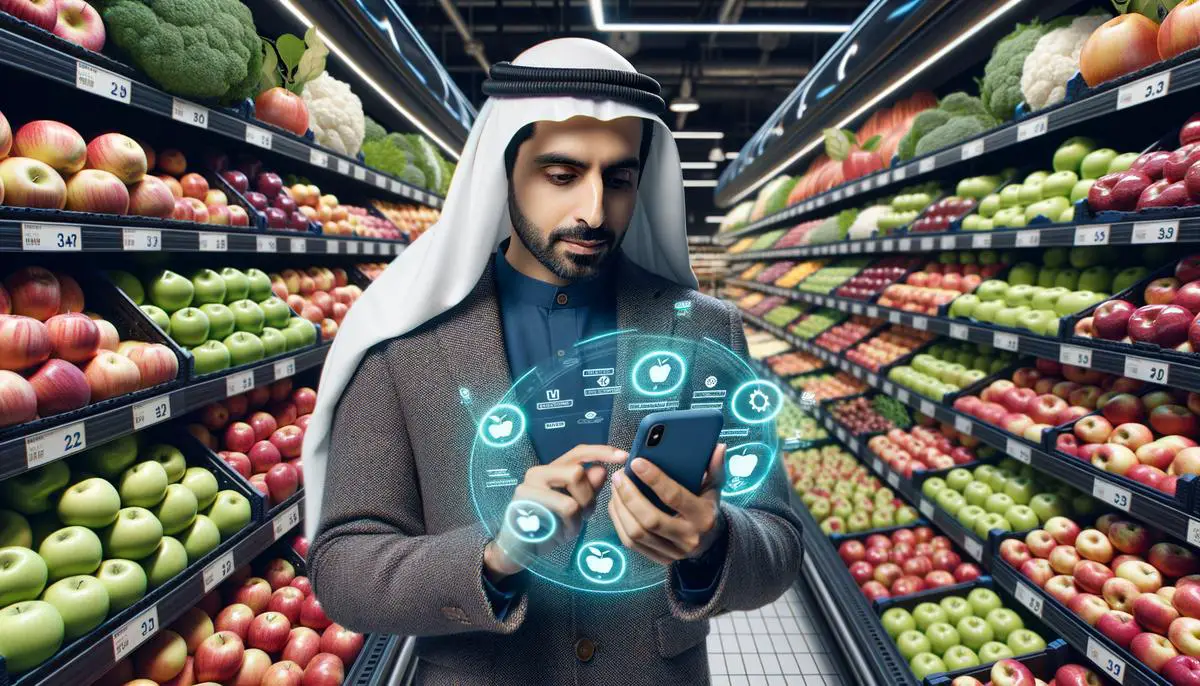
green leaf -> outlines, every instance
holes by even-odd
[[[856,135],[853,131],[846,129],[842,129],[841,132],[845,137],[851,146],[858,146],[858,141]]]
[[[258,88],[258,92],[262,92],[281,85],[281,77],[278,68],[278,59],[274,45],[266,39],[262,39],[263,59],[260,73],[261,75]]]
[[[841,161],[846,159],[851,149],[851,143],[847,140],[842,131],[832,128],[823,131],[826,153],[832,160]]]
[[[861,149],[867,151],[874,151],[879,145],[882,139],[881,135],[877,134],[868,140],[860,146]]]
[[[305,37],[305,41],[308,47],[304,52],[292,77],[292,84],[290,88],[295,92],[299,93],[307,82],[315,78],[325,71],[326,58],[329,53],[328,49],[319,35],[315,28],[310,28]]]
[[[284,67],[285,74],[291,76],[295,71],[306,51],[306,47],[304,41],[300,38],[291,34],[282,34],[276,41],[276,48]]]

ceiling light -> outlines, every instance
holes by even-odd
[[[699,102],[690,97],[677,97],[670,102],[669,107],[670,111],[678,113],[689,113],[697,111],[700,107]]]
[[[729,160],[736,160],[739,156],[739,152],[735,151],[730,152],[726,152],[724,155],[724,159]]]
[[[817,33],[836,34],[845,33],[851,28],[852,24],[814,23],[725,24],[717,23],[627,23],[618,22],[610,23],[605,20],[602,0],[589,0],[593,24],[597,30],[611,32],[651,32],[674,33]]]
[[[705,216],[705,223],[716,224],[720,224],[725,220],[725,216]]]
[[[675,131],[671,133],[676,140],[718,140],[723,139],[725,133],[721,132],[687,131]]]
[[[709,152],[708,159],[715,167],[715,163],[723,160],[724,154],[719,145],[715,145]]]
[[[681,169],[686,170],[713,170],[717,166],[715,162],[681,162]]]
[[[715,187],[717,184],[717,180],[713,179],[686,179],[682,181],[685,188],[708,187]]]

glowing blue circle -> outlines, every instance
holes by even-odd
[[[773,448],[765,443],[756,441],[727,448],[725,462],[725,479],[722,489],[722,496],[735,496],[753,491],[759,486],[773,467],[775,452]],[[734,461],[737,473],[731,467],[731,458],[753,455],[755,459],[751,467],[746,468],[746,457]]]
[[[543,505],[535,501],[525,500],[513,500],[509,505],[506,511],[504,521],[510,532],[514,537],[526,543],[540,543],[550,539],[554,534],[557,527],[557,518]],[[536,517],[536,528],[528,530],[522,527],[522,523],[527,521],[530,516]],[[545,534],[537,534],[537,532],[545,528]],[[548,521],[548,527],[542,523]]]
[[[761,424],[772,420],[781,412],[783,401],[783,393],[777,385],[769,381],[759,379],[755,379],[744,383],[735,390],[730,402],[731,411],[738,420],[747,424]],[[748,409],[751,413],[743,413],[742,409]],[[763,403],[761,411],[758,403]]]
[[[611,584],[618,581],[624,576],[626,568],[626,561],[625,556],[621,549],[606,541],[593,541],[583,544],[576,556],[576,567],[584,578],[593,583],[603,585]],[[601,564],[601,562],[592,563],[591,560],[611,560],[609,570],[603,573],[591,568],[595,564]]]
[[[526,426],[525,412],[515,404],[501,403],[491,408],[480,420],[477,433],[480,439],[486,445],[493,448],[502,448],[510,446],[517,442],[525,432]],[[510,423],[506,432],[503,428],[505,422]],[[517,422],[504,413],[512,413]],[[494,431],[492,427],[500,427]]]
[[[683,358],[675,352],[659,350],[644,355],[635,363],[631,376],[631,381],[635,389],[644,396],[663,396],[671,394],[680,388],[686,376],[686,364]],[[669,358],[677,363],[678,372],[670,386],[664,389],[646,389],[640,382],[639,377],[644,364],[648,361],[652,361],[655,365],[647,374],[647,379],[656,386],[660,383],[665,383],[674,371],[664,358]],[[654,370],[661,366],[668,367],[667,375],[662,382],[654,382],[653,377]]]

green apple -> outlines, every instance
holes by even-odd
[[[961,219],[960,227],[965,231],[972,231],[981,230],[981,223],[985,218],[977,214],[969,214]]]
[[[121,502],[125,507],[152,507],[160,502],[165,494],[167,486],[169,482],[166,470],[159,462],[152,460],[137,463],[129,468],[121,475],[118,486]]]
[[[225,303],[230,303],[247,298],[249,294],[250,283],[247,274],[235,268],[227,267],[221,270],[220,274],[225,283],[226,288],[225,295]]]
[[[94,477],[79,482],[67,488],[59,499],[56,513],[63,524],[84,526],[91,528],[101,528],[110,524],[114,521],[121,506],[121,498],[116,488],[104,478]]]
[[[1069,253],[1069,258],[1070,266],[1077,269],[1085,269],[1099,265],[1111,259],[1111,250],[1106,246],[1082,246],[1072,248]]]
[[[948,472],[945,478],[945,485],[954,490],[961,492],[965,490],[966,486],[972,482],[974,478],[968,470],[961,468],[954,468]]]
[[[959,621],[956,627],[963,645],[975,651],[980,649],[984,644],[993,640],[995,636],[992,628],[986,620],[977,616],[968,616]]]
[[[940,621],[929,626],[925,631],[927,636],[930,640],[932,651],[937,654],[943,654],[952,647],[962,643],[962,639],[955,627],[944,621]]]
[[[229,350],[231,365],[236,366],[261,361],[265,356],[265,347],[257,335],[243,331],[238,331],[223,339],[223,345]]]
[[[1035,284],[1039,287],[1044,288],[1048,288],[1052,286],[1059,270],[1053,267],[1046,267],[1044,266],[1038,270],[1038,272]]]
[[[978,296],[968,293],[958,296],[951,304],[949,310],[950,316],[956,318],[967,318],[971,317],[973,310],[981,302]]]
[[[1039,201],[1044,197],[1043,185],[1044,181],[1037,180],[1035,181],[1026,181],[1020,185],[1018,193],[1018,201],[1023,207]]]
[[[821,521],[820,526],[823,533],[828,536],[837,533],[845,533],[845,523],[843,519],[835,516],[831,516]]]
[[[982,662],[987,663],[994,662],[999,660],[1014,657],[1012,650],[1006,644],[997,641],[993,641],[984,644],[979,650],[978,654]]]
[[[261,309],[264,315],[264,325],[278,329],[285,327],[292,315],[291,311],[286,302],[276,296],[272,296],[261,300],[257,303]]]
[[[890,527],[896,525],[895,512],[882,509],[878,509],[871,514],[871,525],[875,528],[881,528]]]
[[[212,472],[202,467],[188,467],[180,480],[181,484],[191,490],[196,499],[198,509],[203,510],[210,506],[215,499],[219,488],[218,482]]]
[[[1086,290],[1078,290],[1067,294],[1059,298],[1055,305],[1055,311],[1058,316],[1066,316],[1083,310],[1106,299],[1105,294]]]
[[[1024,505],[1028,504],[1036,492],[1036,486],[1032,479],[1020,476],[1016,476],[1008,480],[1004,486],[1004,493],[1010,497],[1015,504]]]
[[[964,598],[957,596],[947,596],[940,601],[939,605],[946,613],[948,623],[955,625],[964,618],[972,615],[972,610],[970,605]]]
[[[901,655],[906,660],[910,660],[920,653],[928,653],[931,649],[930,642],[927,636],[920,631],[909,629],[901,632],[895,637],[896,643]]]
[[[272,297],[271,282],[269,276],[258,268],[248,268],[245,273],[249,283],[248,293],[246,297],[257,302]]]
[[[930,499],[934,499],[940,491],[947,487],[946,481],[940,477],[931,477],[922,482],[922,494]]]
[[[989,218],[981,218],[976,226],[976,230],[985,231],[989,231],[994,229],[993,219]]]
[[[0,610],[0,654],[5,656],[7,673],[14,675],[36,667],[54,655],[62,645],[65,629],[63,620],[56,608],[48,602],[31,600],[12,604]]]
[[[996,177],[982,176],[970,177],[960,180],[956,186],[955,195],[976,199],[981,199],[991,193],[996,189],[998,181]]]
[[[251,515],[250,501],[241,494],[231,490],[222,490],[217,495],[216,499],[205,514],[216,524],[223,540],[233,535],[249,523]]]
[[[141,311],[157,326],[162,330],[164,334],[170,335],[170,315],[166,313],[163,309],[156,306],[147,304],[140,306]]]
[[[116,478],[137,460],[139,446],[136,434],[129,434],[87,450],[72,460],[74,467],[79,470],[96,474],[110,480]]]
[[[269,326],[264,328],[259,338],[263,345],[265,357],[271,357],[286,352],[288,348],[286,336],[278,329]]]
[[[1037,286],[1023,285],[1013,285],[1006,291],[1004,299],[1005,304],[1010,307],[1015,307],[1023,305],[1028,305],[1032,302],[1032,298],[1039,292]]]
[[[30,547],[34,549],[38,548],[43,541],[62,526],[54,511],[47,512],[31,515],[27,517],[32,533],[33,543]]]
[[[109,559],[102,562],[95,576],[105,587],[108,593],[110,611],[115,614],[134,604],[144,596],[147,590],[147,581],[146,574],[141,565],[130,560],[120,559]]]
[[[215,523],[206,515],[197,514],[190,526],[180,533],[179,538],[183,545],[188,557],[189,563],[194,563],[219,545],[221,541],[221,534]]]
[[[33,546],[33,534],[29,521],[19,513],[12,510],[0,509],[0,548],[12,546],[21,546],[29,548]]]
[[[975,616],[980,617],[986,617],[988,613],[994,609],[1002,607],[1002,603],[1000,597],[993,591],[989,589],[980,587],[974,589],[968,593],[967,600],[971,605]]]
[[[79,574],[90,574],[98,568],[102,558],[102,550],[101,539],[90,529],[80,526],[68,526],[53,532],[40,545],[38,553],[45,561],[48,571],[48,579],[52,581]]]
[[[142,306],[145,302],[145,291],[140,281],[132,274],[126,271],[118,270],[107,270],[106,274],[116,287],[124,293],[135,305]]]
[[[1066,139],[1056,150],[1053,157],[1053,167],[1056,171],[1067,170],[1079,171],[1084,158],[1096,148],[1094,141],[1085,137],[1077,136]]]
[[[962,507],[966,506],[966,502],[962,494],[951,489],[945,489],[941,492],[937,494],[936,500],[937,506],[952,515],[958,512]]]
[[[947,671],[945,663],[936,655],[932,653],[921,653],[911,660],[909,665],[911,670],[918,681],[923,681],[927,676]]]
[[[997,280],[986,280],[979,284],[975,292],[979,299],[984,302],[1003,300],[1009,288],[1009,284],[1003,281]]]
[[[164,584],[185,570],[189,561],[187,553],[182,543],[170,536],[163,536],[158,545],[151,554],[138,561],[146,573],[149,589],[152,590]]]
[[[265,314],[263,309],[253,301],[246,298],[232,302],[229,306],[234,313],[237,331],[251,333],[256,335],[262,332],[265,322]]]
[[[1113,276],[1111,270],[1104,266],[1096,265],[1083,270],[1080,275],[1079,284],[1078,289],[1082,291],[1091,291],[1099,293],[1105,293],[1110,292],[1113,280]]]
[[[17,546],[0,547],[0,606],[9,605],[16,602],[34,599],[38,597],[47,583],[49,576],[47,564],[37,553],[27,547]]]
[[[151,303],[172,314],[191,305],[194,297],[194,287],[191,281],[179,274],[169,270],[163,270],[149,284],[149,298]]]
[[[177,533],[190,526],[197,513],[198,507],[198,501],[192,491],[182,484],[175,483],[167,486],[165,495],[152,511],[162,524],[163,532],[169,535]]]
[[[1149,275],[1149,270],[1143,266],[1135,266],[1123,270],[1116,274],[1113,280],[1112,289],[1112,293],[1119,293],[1131,287]]]
[[[1023,185],[1016,183],[1007,185],[999,192],[1000,204],[1001,208],[1010,208],[1020,205],[1020,192]],[[993,218],[1000,213],[997,211],[993,216]]]
[[[1006,643],[1015,655],[1024,655],[1044,650],[1046,649],[1046,643],[1038,634],[1028,629],[1023,628],[1015,630],[1009,634]]]
[[[992,628],[996,641],[1005,641],[1013,631],[1024,628],[1023,622],[1020,616],[1014,611],[1010,609],[1001,607],[992,610],[987,613],[985,618],[987,623]]]
[[[163,536],[162,523],[148,510],[141,507],[126,507],[121,510],[116,521],[100,533],[104,551],[107,557],[137,560],[147,556],[157,548]]]
[[[982,507],[993,492],[990,486],[986,483],[982,481],[973,481],[964,488],[963,493],[968,504]]]
[[[1003,492],[995,492],[988,496],[983,506],[990,513],[1003,514],[1015,504],[1012,497]]]
[[[316,342],[317,338],[317,332],[312,322],[302,318],[294,316],[290,318],[287,327],[285,327],[285,334],[287,329],[296,329],[301,333],[303,340],[303,345],[310,345]]]
[[[982,199],[979,203],[977,208],[978,214],[984,218],[992,218],[1002,207],[1001,195],[998,193],[991,193]]]
[[[990,532],[994,530],[1002,532],[1011,531],[1011,527],[1003,514],[997,513],[987,513],[976,522],[974,532],[980,539],[987,540]]]
[[[948,671],[970,668],[980,664],[979,658],[975,652],[969,647],[965,645],[958,645],[950,648],[943,657],[944,662]]]
[[[57,460],[34,470],[22,473],[0,482],[0,501],[12,509],[26,515],[36,514],[50,510],[58,492],[68,485],[70,478],[70,470],[66,463]]]
[[[105,585],[95,577],[86,575],[76,575],[61,579],[45,589],[40,599],[56,607],[63,621],[65,639],[71,640],[82,636],[103,623],[110,609],[109,597]]]
[[[1068,289],[1056,287],[1050,287],[1044,289],[1032,297],[1030,305],[1033,309],[1054,312],[1054,306],[1058,299],[1070,292]]]
[[[168,483],[176,483],[182,479],[188,467],[186,459],[182,452],[177,448],[169,444],[161,443],[150,446],[144,454],[147,459],[155,461],[162,465],[167,475]]]
[[[856,511],[849,516],[846,520],[847,530],[851,533],[858,533],[872,528],[871,521],[871,516],[864,511]]]
[[[1029,262],[1022,262],[1013,266],[1009,272],[1007,280],[1010,286],[1023,285],[1031,285],[1035,284],[1038,269],[1037,265]]]
[[[987,514],[985,510],[979,505],[966,505],[959,510],[954,516],[963,526],[969,530],[973,530],[980,518]]]
[[[1006,468],[997,468],[989,474],[987,481],[993,492],[1003,492],[1009,478],[1013,476],[1013,472]]]
[[[1061,269],[1055,280],[1054,286],[1068,289],[1069,290],[1074,290],[1078,287],[1079,275],[1079,270],[1072,268]]]
[[[907,610],[897,607],[887,609],[881,616],[881,622],[889,636],[895,639],[901,634],[907,631],[915,630],[916,624],[911,614]]]
[[[1063,170],[1051,174],[1043,181],[1042,188],[1043,198],[1060,197],[1067,198],[1075,184],[1079,181],[1079,176],[1075,171],[1069,170]]]
[[[1115,172],[1128,170],[1140,155],[1137,153],[1121,153],[1112,159],[1105,173],[1110,174]]]
[[[1118,155],[1116,151],[1110,148],[1101,148],[1088,153],[1082,160],[1079,169],[1081,177],[1085,179],[1097,179],[1109,173],[1109,168],[1114,160]]]
[[[897,525],[908,525],[916,521],[919,517],[916,509],[910,506],[903,506],[896,510],[895,517],[895,521]]]
[[[228,306],[220,303],[207,303],[198,307],[206,316],[209,324],[208,337],[214,339],[219,340],[231,334],[235,328],[235,316]]]
[[[195,371],[198,375],[208,374],[226,369],[230,366],[231,358],[229,350],[221,341],[209,340],[200,345],[193,347],[188,351],[193,355]]]
[[[1032,222],[1035,217],[1042,216],[1053,222],[1066,211],[1072,209],[1070,201],[1064,196],[1054,196],[1032,203],[1026,207],[1024,214],[1024,218],[1027,223]]]
[[[947,621],[946,612],[937,603],[929,602],[922,602],[915,607],[912,611],[912,615],[917,625],[918,630],[928,633],[928,629],[933,625],[937,623],[943,623]],[[939,653],[944,651],[938,650]]]
[[[1095,179],[1082,179],[1073,186],[1068,196],[1071,203],[1075,203],[1081,200],[1085,200],[1088,196],[1090,189],[1095,182]]]
[[[225,302],[226,286],[224,279],[216,272],[210,269],[203,268],[194,272],[191,277],[194,293],[192,300],[192,305],[198,307],[207,304],[221,304]]]
[[[982,302],[972,311],[972,318],[980,322],[994,322],[995,318],[1004,307],[1003,301],[997,300]]]
[[[172,338],[181,345],[190,347],[199,345],[208,339],[210,328],[210,324],[207,316],[200,308],[184,307],[174,312],[171,317],[171,324]]]

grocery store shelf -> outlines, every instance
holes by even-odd
[[[122,405],[73,422],[65,422],[34,434],[19,436],[0,443],[0,480],[70,455],[122,436],[186,414],[212,403],[321,365],[332,344],[320,344],[290,357],[196,382],[191,382],[180,388],[133,403]]]
[[[125,77],[86,60],[77,58],[27,37],[0,28],[0,65],[21,70],[97,96],[135,107],[141,110],[199,128],[288,157],[309,167],[337,173],[358,184],[362,191],[440,208],[444,202],[441,197],[365,167],[356,160],[323,148],[314,143],[260,121],[250,122],[223,108],[212,108],[170,95],[148,84]]]

